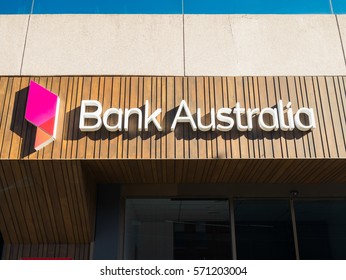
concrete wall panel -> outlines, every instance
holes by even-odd
[[[185,47],[186,75],[253,75],[257,76],[268,75],[337,75],[346,74],[346,70],[342,52],[341,44],[336,22],[334,15],[185,15]]]
[[[345,58],[346,60],[346,48],[345,50],[346,44],[346,15],[337,15],[338,24],[339,24],[341,40],[343,45],[343,49]]]
[[[27,28],[28,20],[29,15],[1,15],[0,20],[0,75],[19,75],[20,71],[25,41],[25,37]]]
[[[184,59],[186,75],[206,75],[210,76],[245,75],[251,76],[278,75],[290,76],[299,75],[346,75],[346,70],[339,33],[334,15],[185,15],[185,59],[183,49],[183,20],[181,15],[31,15],[22,72],[20,72],[23,54],[28,16],[0,16],[0,57],[0,75],[180,75],[184,75]],[[346,43],[346,16],[338,16],[342,37]]]
[[[111,74],[144,75],[183,75],[183,23],[181,15],[33,15],[31,19],[26,48],[22,75],[75,75],[79,74],[88,75],[107,75]]]

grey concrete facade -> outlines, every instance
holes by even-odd
[[[18,75],[20,74],[26,35],[29,15],[20,15],[16,16],[2,15],[0,19],[0,75]]]
[[[148,16],[136,15],[33,15],[31,17],[22,70],[22,75],[54,75],[58,74],[65,75],[72,75],[76,74],[91,75],[99,74],[104,75],[118,74],[131,75],[146,75],[150,74],[165,75],[183,75],[183,55],[182,20],[180,16],[171,15],[167,16],[155,15]]]
[[[203,75],[258,76],[266,75],[270,76],[287,75],[339,75],[345,73],[345,64],[335,17],[327,15],[228,15],[220,16],[198,15],[188,15],[185,19],[185,43],[186,75]]]
[[[324,15],[145,15],[31,15],[21,16],[0,16],[0,75],[155,75],[196,76],[203,75],[224,76],[233,75],[238,76],[289,75],[346,75],[346,69],[343,42],[346,43],[346,16]]]

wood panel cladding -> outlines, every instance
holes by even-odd
[[[86,260],[90,259],[90,244],[6,244],[3,249],[2,258],[4,260],[19,260],[25,258],[66,258],[74,260]]]
[[[0,159],[229,159],[263,159],[346,158],[346,112],[345,77],[148,77],[123,76],[119,77],[0,77]],[[317,128],[313,131],[303,132],[296,129],[292,131],[265,132],[255,127],[253,131],[241,132],[234,128],[229,132],[194,132],[188,124],[179,124],[174,132],[169,131],[173,119],[182,98],[186,101],[194,115],[199,107],[207,119],[211,107],[217,109],[222,107],[233,108],[238,101],[245,108],[257,108],[274,107],[281,98],[285,104],[291,100],[294,111],[301,107],[309,107],[314,108]],[[132,122],[128,132],[109,132],[103,127],[97,132],[80,132],[79,127],[80,104],[83,99],[100,101],[105,110],[112,107],[119,108],[143,108],[146,99],[150,101],[150,112],[162,107],[162,112],[158,118],[164,129],[161,133],[151,124],[148,131],[139,132]],[[34,127],[24,120],[26,98],[30,79],[59,95],[61,100],[58,125],[57,140],[38,152],[33,151]]]
[[[96,202],[95,185],[91,178],[82,173],[80,161],[8,161],[0,161],[0,229],[6,244],[45,244],[88,243],[92,241],[96,208]]]
[[[341,159],[270,159],[236,159],[232,160],[222,159],[217,160],[110,160],[84,161],[82,165],[86,172],[93,175],[97,182],[102,183],[143,184],[229,184],[230,189],[234,184],[336,184],[344,184],[346,181],[346,165],[345,160]]]

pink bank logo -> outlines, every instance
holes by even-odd
[[[25,119],[32,124],[37,127],[34,149],[37,151],[46,146],[50,143],[56,139],[56,135],[58,116],[59,106],[60,100],[58,96],[41,86],[33,81],[30,81],[30,84],[27,102],[26,106]]]

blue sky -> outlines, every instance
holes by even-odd
[[[189,14],[331,14],[330,0],[126,0],[35,0],[33,14],[59,14],[63,13],[68,14],[93,14],[97,13],[108,14],[181,14],[183,10],[182,6],[184,1],[184,13]],[[0,14],[29,14],[31,10],[32,0],[0,0]],[[334,13],[346,13],[346,0],[332,0],[333,6]]]

